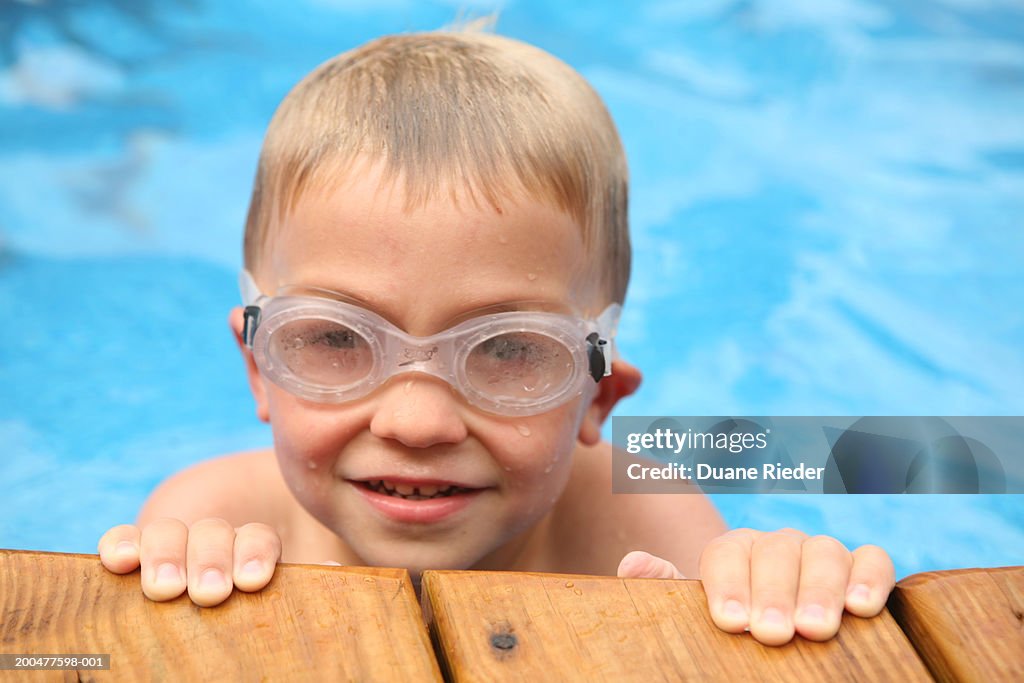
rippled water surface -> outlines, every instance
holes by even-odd
[[[635,268],[620,337],[622,352],[645,371],[644,387],[618,414],[847,414],[1022,415],[1024,406],[1024,10],[1019,2],[816,0],[647,2],[625,12],[621,3],[559,4],[509,1],[501,4],[499,31],[544,47],[579,69],[606,98],[630,154]],[[135,2],[53,0],[0,6],[0,230],[0,411],[0,546],[90,552],[104,528],[131,519],[150,489],[169,473],[210,455],[269,443],[269,433],[256,421],[225,319],[235,295],[241,228],[263,128],[287,87],[325,58],[385,32],[436,28],[459,16],[490,12],[491,3],[355,2]],[[900,575],[933,568],[1024,563],[1024,507],[1019,496],[818,497],[719,497],[729,522],[760,527],[792,526],[835,535],[847,543],[879,542],[894,554]]]

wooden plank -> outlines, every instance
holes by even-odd
[[[731,635],[720,631],[711,621],[700,581],[688,581],[495,572],[429,571],[424,574],[422,599],[442,668],[453,681],[583,680],[588,681],[734,681],[738,680],[931,681],[929,674],[907,639],[887,612],[871,620],[845,615],[840,635],[826,643],[813,643],[799,638],[780,648],[761,646],[749,634]]]
[[[942,681],[1024,681],[1024,566],[990,569],[974,569],[921,573],[899,581],[889,603],[890,609],[919,652],[935,678]]]
[[[348,568],[313,565],[279,565],[271,584],[261,592],[249,594],[236,591],[221,607],[199,609],[186,596],[164,603],[152,603],[141,594],[138,572],[124,576],[112,575],[102,567],[97,556],[0,550],[0,653],[69,654],[111,653],[110,671],[81,671],[82,680],[148,681],[319,680],[358,681],[383,680],[441,680],[410,578],[405,570]],[[2,680],[78,680],[74,671],[1,671]]]

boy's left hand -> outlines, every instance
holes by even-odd
[[[877,546],[864,545],[850,553],[837,539],[826,536],[810,536],[793,528],[768,533],[748,529],[734,529],[711,541],[702,552],[700,571],[713,621],[722,630],[735,634],[749,629],[758,641],[767,645],[780,645],[790,641],[796,632],[810,640],[823,641],[837,634],[844,609],[857,616],[872,617],[881,611],[894,585],[894,566],[886,552]],[[623,557],[617,576],[636,578],[685,578],[672,563],[644,552],[634,551]]]

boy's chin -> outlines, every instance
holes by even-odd
[[[425,570],[463,570],[472,568],[480,559],[476,554],[453,552],[454,549],[449,546],[445,548],[432,547],[428,549],[408,548],[396,548],[384,550],[377,548],[377,552],[371,552],[362,556],[369,566],[403,568],[407,570],[414,583],[418,588],[422,574]]]
[[[399,568],[403,568],[407,570],[416,593],[419,597],[421,589],[423,573],[429,570],[463,570],[472,568],[472,563],[433,562],[429,563],[423,562],[411,563],[394,563],[380,566],[389,566]]]

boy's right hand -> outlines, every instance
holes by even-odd
[[[223,519],[203,519],[188,526],[178,519],[164,518],[149,523],[141,530],[135,525],[121,525],[112,528],[101,537],[98,546],[101,562],[111,573],[126,574],[141,566],[141,580],[143,593],[153,601],[165,601],[178,597],[187,589],[192,602],[201,606],[213,606],[225,601],[235,587],[248,592],[261,590],[270,582],[281,553],[281,541],[275,530],[266,524],[250,523],[236,529]]]

